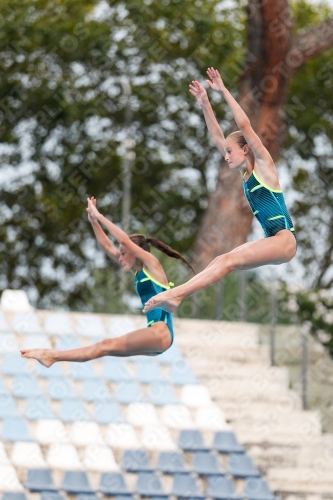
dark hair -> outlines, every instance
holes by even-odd
[[[242,149],[245,145],[247,145],[249,146],[251,156],[254,157],[251,147],[248,144],[241,131],[236,131],[234,132],[233,132],[227,136],[227,140],[229,138],[233,139]]]
[[[195,274],[194,270],[187,260],[183,257],[182,257],[180,253],[176,251],[156,238],[152,237],[147,238],[141,234],[132,234],[128,236],[135,244],[147,251],[150,252],[150,247],[151,245],[162,252],[170,257],[180,260]]]

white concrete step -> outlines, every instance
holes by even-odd
[[[313,494],[325,494],[332,495],[333,491],[333,476],[332,471],[318,467],[319,468],[270,468],[267,475],[267,478],[272,489],[278,492],[286,492],[296,494],[302,493]]]

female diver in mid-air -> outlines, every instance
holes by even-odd
[[[134,273],[135,281],[135,290],[141,299],[142,305],[153,296],[170,287],[164,270],[158,259],[150,253],[150,244],[169,256],[180,260],[194,272],[189,263],[175,250],[155,238],[146,238],[140,234],[128,235],[109,220],[99,213],[96,207],[96,200],[92,197],[88,202],[88,218],[91,223],[99,245],[109,257],[127,271]],[[45,366],[49,367],[58,361],[71,361],[82,362],[106,356],[114,356],[123,357],[135,355],[158,355],[170,347],[173,341],[172,314],[161,309],[156,309],[147,313],[147,327],[137,330],[116,338],[106,339],[90,346],[63,351],[48,349],[41,349],[21,350],[22,357],[36,359]],[[113,245],[100,226],[99,221],[119,243],[119,250]]]
[[[253,213],[260,223],[265,233],[265,238],[252,242],[246,243],[223,255],[217,257],[200,273],[184,284],[153,297],[147,303],[142,311],[147,312],[155,308],[161,308],[172,313],[185,298],[216,283],[233,270],[242,269],[250,269],[265,265],[286,263],[292,259],[296,252],[296,237],[293,225],[284,201],[275,165],[269,153],[253,129],[248,118],[245,113],[224,85],[219,72],[213,68],[209,68],[207,72],[210,79],[206,81],[213,90],[221,92],[227,102],[237,124],[239,131],[232,133],[226,138],[217,122],[205,90],[198,81],[192,81],[189,87],[190,93],[195,96],[203,111],[206,122],[212,141],[225,158],[232,170],[237,170],[242,174],[244,191],[247,200]]]

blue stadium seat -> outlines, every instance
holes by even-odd
[[[152,403],[157,406],[163,406],[169,404],[175,404],[179,403],[179,402],[175,394],[174,389],[172,385],[166,382],[155,382],[150,385],[148,393],[149,394],[149,398]]]
[[[53,482],[52,476],[50,471],[46,469],[30,469],[28,471],[26,480],[24,484],[25,488],[32,492],[46,492],[50,491],[56,492],[57,490]]]
[[[65,500],[63,496],[61,494],[53,492],[43,491],[40,496],[40,500]]]
[[[242,497],[238,496],[235,491],[234,487],[234,483],[231,479],[224,476],[212,476],[208,478],[206,494],[207,497],[211,497],[214,500],[242,500]]]
[[[251,457],[244,454],[230,454],[228,463],[227,468],[228,472],[236,478],[259,477],[260,473],[255,467],[252,461]]]
[[[136,493],[143,497],[150,498],[158,497],[160,499],[169,497],[164,491],[159,477],[153,473],[143,472],[138,474],[136,486]]]
[[[73,399],[68,399],[62,400],[59,412],[59,418],[64,422],[68,423],[72,423],[78,421],[86,421],[90,419],[80,399],[76,398],[71,398]]]
[[[225,454],[234,453],[244,453],[244,447],[240,445],[234,433],[230,431],[220,431],[215,433],[213,445],[213,448],[220,452]]]
[[[2,500],[27,500],[25,493],[9,492],[4,492],[2,498]]]
[[[218,475],[222,475],[225,473],[221,469],[216,456],[211,453],[207,452],[195,452],[192,465],[192,470],[198,474],[202,476]]]
[[[88,494],[94,493],[94,490],[91,488],[88,477],[86,473],[82,471],[66,471],[63,480],[61,488],[70,495],[80,494],[81,493],[90,493]]]
[[[119,423],[123,423],[124,419],[122,416],[118,403],[110,399],[105,401],[96,403],[94,413],[94,419],[97,423],[102,424]]]
[[[171,364],[176,361],[180,359],[182,359],[182,355],[178,347],[174,342],[172,346],[161,354],[157,356],[157,361],[162,364],[167,364],[165,365]]]
[[[174,480],[171,494],[179,498],[191,499],[191,500],[204,498],[203,494],[200,490],[194,477],[188,474],[174,474]]]
[[[75,349],[81,347],[82,347],[82,345],[79,339],[75,335],[71,335],[69,336],[64,336],[60,338],[57,342],[56,347],[57,350],[68,350]]]
[[[6,354],[3,356],[2,367],[2,373],[5,375],[11,376],[28,374],[30,373],[28,365],[27,360],[23,358],[19,355],[13,354]]]
[[[184,459],[182,454],[177,452],[161,452],[159,456],[157,467],[158,470],[165,474],[188,473],[188,471],[185,465]]]
[[[51,419],[56,418],[51,408],[49,401],[42,396],[38,398],[31,398],[26,401],[26,405],[24,415],[28,420]]]
[[[199,383],[193,372],[192,367],[187,364],[185,360],[179,359],[178,361],[173,363],[170,368],[169,373],[169,378],[171,382],[175,385],[180,385],[195,384]]]
[[[156,356],[134,355],[136,356],[130,356],[125,359],[129,362],[130,362],[138,364],[145,364],[152,365],[156,364]]]
[[[60,363],[56,363],[49,368],[48,368],[44,366],[39,363],[38,362],[35,366],[35,373],[37,377],[46,378],[55,378],[60,377],[60,378],[64,376],[64,373],[62,372]]]
[[[178,446],[185,451],[205,451],[209,449],[204,443],[202,433],[198,430],[181,430],[179,436],[178,442]]]
[[[135,382],[121,382],[117,384],[115,392],[115,396],[117,401],[122,404],[129,404],[134,402],[143,401],[143,395],[140,386]]]
[[[97,376],[93,363],[90,361],[86,362],[80,363],[71,363],[70,365],[69,376],[74,379],[79,380],[86,380],[93,379]]]
[[[15,397],[24,399],[32,397],[37,397],[42,395],[37,382],[31,375],[19,375],[14,378],[12,389],[12,392]]]
[[[58,313],[48,313],[46,317],[44,325],[44,329],[47,333],[49,335],[69,336],[73,335],[74,331],[71,325],[70,318],[67,313],[62,313],[56,312]]]
[[[110,392],[107,386],[103,380],[97,377],[84,381],[82,386],[81,393],[81,398],[89,402],[102,402],[106,400],[110,399]]]
[[[5,333],[10,333],[11,331],[11,330],[6,320],[5,316],[3,312],[0,312],[0,331],[2,334]]]
[[[76,500],[100,500],[98,496],[94,494],[93,494],[82,493],[77,495]],[[121,500],[125,500],[124,498]]]
[[[111,382],[122,382],[131,381],[132,379],[127,369],[125,362],[121,359],[114,357],[107,357],[103,359],[104,364],[103,377],[107,380]]]
[[[160,368],[156,363],[152,364],[142,363],[138,363],[135,375],[135,379],[144,384],[149,384],[153,382],[158,381],[163,379]]]
[[[100,478],[99,491],[103,493],[104,495],[108,496],[125,495],[129,495],[130,493],[125,482],[123,475],[120,473],[102,473]]]
[[[66,377],[54,377],[48,381],[48,386],[47,393],[50,398],[56,400],[61,400],[71,398],[75,398],[76,396],[74,392],[71,384]]]
[[[6,441],[12,441],[10,442],[21,441],[33,441],[31,436],[26,421],[21,417],[8,417],[3,420],[2,433],[2,439]]]
[[[0,394],[0,419],[3,419],[7,417],[20,417],[19,413],[17,409],[16,402],[9,392],[6,390],[2,390]]]
[[[151,467],[147,453],[143,450],[126,450],[123,455],[121,463],[121,468],[129,472],[150,472],[154,469]]]
[[[249,500],[276,500],[276,498],[269,488],[267,482],[261,479],[257,478],[248,478],[245,482],[245,486],[243,496]]]

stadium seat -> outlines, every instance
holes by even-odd
[[[3,374],[8,376],[12,376],[29,374],[30,372],[28,365],[27,360],[16,354],[5,354],[3,357],[1,370]]]
[[[151,467],[147,453],[143,450],[126,450],[123,455],[121,462],[121,467],[128,472],[150,472],[154,469]]]
[[[179,498],[191,499],[191,500],[204,498],[203,494],[200,490],[194,477],[188,474],[175,474],[173,484],[172,490],[171,494]]]
[[[259,477],[260,473],[255,467],[252,461],[251,457],[244,454],[230,454],[228,463],[227,470],[232,476],[236,478]]]
[[[4,354],[9,353],[14,353],[19,351],[19,347],[16,338],[14,334],[10,333],[1,332],[0,339],[0,353]]]
[[[213,444],[213,448],[220,452],[225,454],[236,453],[244,453],[244,447],[240,445],[234,433],[230,431],[221,431],[215,433]]]
[[[194,423],[192,419],[191,414],[189,410],[186,406],[180,404],[178,405],[172,404],[174,405],[165,405],[162,410],[161,415],[161,422],[170,428],[177,429],[190,429],[194,427]]]
[[[70,366],[69,373],[69,377],[70,377],[77,380],[84,380],[95,379],[97,375],[92,361],[87,361],[89,362],[77,363],[71,363]]]
[[[32,492],[45,492],[50,491],[56,492],[57,490],[53,482],[53,479],[49,470],[45,469],[28,469],[27,476],[24,484],[25,488]]]
[[[124,478],[121,473],[103,473],[100,478],[99,491],[103,493],[103,494],[107,496],[126,495],[130,494]]]
[[[73,335],[74,331],[72,327],[69,315],[65,313],[48,313],[46,317],[44,325],[44,329],[48,335],[56,335],[58,336]]]
[[[3,389],[0,393],[0,419],[4,419],[8,417],[19,417],[20,415],[17,409],[16,402],[9,392],[7,390]]]
[[[202,385],[185,385],[182,387],[180,399],[183,404],[192,407],[208,406],[212,403],[208,389]]]
[[[111,397],[110,392],[106,384],[101,378],[95,377],[95,378],[84,380],[81,391],[81,398],[88,402],[101,402],[109,400]]]
[[[138,474],[136,486],[136,491],[141,497],[152,498],[156,498],[156,497],[160,499],[169,497],[164,491],[160,479],[156,474],[147,472],[142,472]]]
[[[16,470],[12,465],[1,465],[0,470],[0,491],[5,492],[19,492],[23,491],[23,488],[19,481]]]
[[[104,446],[99,446],[95,444],[85,447],[83,462],[87,470],[103,472],[118,471],[119,467],[115,460],[112,450],[108,447]]]
[[[177,449],[175,444],[172,440],[170,432],[166,426],[159,424],[161,425],[148,425],[143,428],[141,436],[141,441],[144,447],[150,450],[172,451]]]
[[[174,389],[172,385],[166,382],[155,382],[150,385],[148,393],[149,394],[149,398],[152,403],[157,406],[163,406],[169,404],[176,404],[179,402],[175,394]]]
[[[243,494],[244,497],[249,500],[276,500],[276,498],[269,488],[267,482],[261,479],[257,478],[246,478]]]
[[[53,492],[41,492],[40,499],[41,500],[65,500],[63,496],[61,494]]]
[[[220,475],[224,474],[220,467],[216,456],[209,452],[196,452],[193,459],[192,466],[192,470],[196,473],[201,476]]]
[[[175,385],[198,384],[197,378],[196,378],[190,365],[183,359],[179,359],[170,366],[168,377],[171,383]]]
[[[134,427],[128,424],[122,423],[112,423],[108,425],[105,437],[106,442],[113,448],[128,449],[135,449],[140,448],[140,444],[137,437]]]
[[[69,350],[76,349],[82,347],[82,345],[79,339],[74,335],[70,335],[72,336],[68,336],[62,337],[57,340],[56,347],[57,350]]]
[[[94,444],[96,445],[102,445],[104,444],[102,436],[100,430],[99,426],[96,422],[90,421],[74,421],[74,422],[69,433],[70,440],[74,445],[83,447]]]
[[[51,444],[48,451],[46,460],[48,464],[51,469],[58,469],[67,471],[70,470],[82,470],[82,468],[76,448],[70,444],[61,444]]]
[[[123,360],[115,357],[107,357],[103,359],[104,368],[103,373],[103,377],[107,380],[111,382],[122,382],[131,381],[132,379],[129,373],[125,363]]]
[[[61,400],[71,398],[75,398],[76,396],[74,392],[73,388],[69,380],[64,376],[60,377],[49,379],[48,384],[47,393],[50,398],[56,400]]]
[[[31,467],[40,469],[47,468],[47,466],[42,454],[40,446],[34,442],[15,442],[11,454],[11,460],[12,464],[18,467],[22,467],[31,468]]]
[[[6,450],[4,446],[4,443],[0,441],[0,466],[7,465],[11,464],[7,456]]]
[[[74,398],[70,399],[66,399],[62,400],[58,416],[64,422],[68,423],[85,421],[89,420],[89,416],[86,411],[83,404],[79,398]]]
[[[178,361],[182,359],[182,355],[178,347],[174,342],[172,346],[157,357],[157,361],[162,364],[167,365],[171,364]]]
[[[205,451],[209,448],[204,444],[203,437],[200,431],[196,430],[181,430],[179,436],[178,442],[178,446],[185,451]]]
[[[2,496],[2,500],[27,500],[25,493],[5,492]]]
[[[8,324],[5,316],[3,312],[0,311],[0,329],[1,335],[5,333],[10,333],[11,331],[11,330]]]
[[[184,459],[182,454],[177,452],[161,452],[158,459],[157,469],[161,471],[164,474],[187,473],[189,473],[185,465]]]
[[[109,327],[108,332],[112,337],[118,337],[130,332],[136,330],[136,325],[134,321],[130,318],[123,316],[124,317],[120,317],[111,319]]]
[[[42,334],[41,326],[37,315],[33,312],[15,312],[12,323],[12,328],[16,333],[21,334]]]
[[[156,365],[157,360],[156,356],[136,355],[132,356],[130,356],[126,358],[127,361],[131,363],[133,363],[137,365],[142,364],[146,364],[152,366],[152,365]]]
[[[66,471],[64,475],[61,488],[69,495],[74,495],[82,493],[88,493],[90,494],[95,492],[91,487],[88,477],[86,473],[82,471]]]
[[[80,335],[84,337],[88,337],[92,338],[95,337],[105,337],[106,333],[102,319],[95,315],[91,315],[87,314],[85,315],[80,315],[78,318],[76,328],[76,332]]]
[[[77,495],[76,500],[99,500],[99,497],[97,495],[93,494],[82,493]]]
[[[144,384],[149,384],[153,382],[158,381],[163,379],[159,366],[155,363],[151,364],[143,363],[142,362],[137,364],[136,372],[135,375],[135,379],[140,382]]]
[[[120,423],[124,423],[124,419],[122,416],[118,403],[112,400],[108,400],[96,403],[94,413],[94,419],[97,423],[101,424]]]
[[[37,363],[34,368],[34,372],[37,377],[46,378],[55,378],[60,377],[60,378],[64,376],[64,374],[61,369],[61,365],[62,364],[58,363],[53,364],[50,368],[48,368],[44,366],[39,363]]]
[[[195,424],[197,428],[211,430],[216,431],[221,430],[225,430],[229,428],[229,426],[225,420],[224,416],[222,412],[219,407],[215,404],[211,404],[211,405],[203,407],[199,407],[196,411],[195,420]]]
[[[12,387],[12,391],[13,395],[17,398],[24,398],[22,399],[30,398],[34,398],[38,397],[42,395],[37,382],[31,375],[19,375],[14,378]]]
[[[3,420],[2,432],[2,436],[1,436],[4,441],[9,441],[13,442],[18,441],[33,441],[31,436],[26,421],[21,417],[8,417]]]
[[[42,419],[37,421],[35,431],[35,437],[36,441],[40,443],[45,445],[61,443],[68,443],[69,441],[68,435],[63,423],[59,420],[54,419],[54,420]]]
[[[137,402],[139,403],[133,403],[129,404],[126,414],[126,419],[129,423],[138,427],[152,424],[150,425],[158,424],[159,421],[155,407],[150,403],[143,403]]]
[[[31,398],[27,399],[24,413],[25,417],[29,420],[52,419],[56,418],[48,400],[42,396],[37,398]]]
[[[135,382],[119,382],[116,387],[115,393],[115,397],[118,402],[122,404],[129,404],[134,402],[143,401],[143,395],[140,386]]]
[[[208,478],[206,494],[206,497],[210,497],[214,500],[242,500],[242,497],[238,496],[235,491],[234,487],[234,483],[231,479],[224,476],[212,476]]]
[[[49,339],[46,335],[42,335],[38,334],[40,335],[30,335],[25,337],[22,346],[23,349],[33,349],[38,348],[51,349],[52,347]]]

